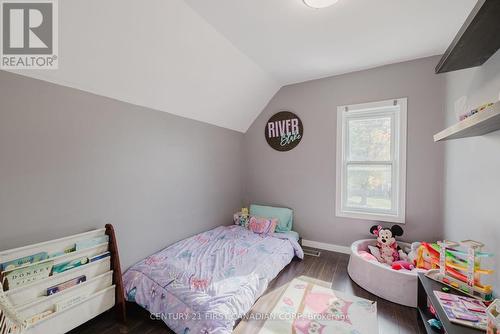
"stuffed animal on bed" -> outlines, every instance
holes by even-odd
[[[384,228],[379,225],[375,225],[371,227],[370,232],[376,236],[377,236],[377,247],[380,254],[374,255],[380,262],[385,263],[392,265],[394,261],[407,260],[407,256],[404,252],[398,245],[395,237],[403,235],[403,229],[398,225],[394,225],[390,228]]]

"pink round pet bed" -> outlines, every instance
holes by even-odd
[[[351,253],[348,268],[349,275],[353,281],[366,290],[382,298],[405,306],[416,307],[417,303],[418,269],[408,270],[404,269],[400,270],[394,270],[389,265],[378,262],[369,252],[368,245],[376,246],[376,240],[372,239],[367,239],[354,242],[351,247]],[[403,248],[410,247],[409,243],[397,242]]]

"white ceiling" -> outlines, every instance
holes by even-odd
[[[21,74],[231,129],[245,132],[278,89],[283,85],[390,63],[443,53],[475,4],[475,0],[342,0],[332,7],[318,11],[305,6],[300,0],[86,0],[82,1],[59,1],[59,69],[54,71],[16,71]]]
[[[59,41],[60,53],[58,70],[15,71],[21,74],[178,115],[242,132],[246,131],[280,86],[275,80],[233,45],[195,12],[182,0],[97,0],[67,1],[59,1]]]
[[[443,54],[476,3],[476,0],[339,0],[337,4],[325,9],[313,9],[305,6],[301,0],[185,0],[188,4],[234,44],[282,84],[289,84],[378,66],[427,56]]]

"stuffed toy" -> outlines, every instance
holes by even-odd
[[[398,245],[395,237],[403,235],[403,229],[398,225],[394,225],[390,228],[384,228],[379,225],[375,225],[371,227],[370,232],[376,236],[377,236],[377,248],[379,249],[380,257],[375,256],[383,263],[386,263],[391,266],[393,262],[402,260],[407,261],[408,257],[404,252]]]
[[[379,261],[377,262],[383,262],[385,261],[381,258],[380,249],[378,247],[370,245],[368,245],[369,252]]]
[[[397,270],[405,269],[410,271],[414,269],[416,267],[411,263],[407,261],[401,260],[399,261],[394,261],[392,264],[392,269]]]
[[[408,252],[408,262],[416,266],[417,262],[418,254],[418,250],[421,245],[421,243],[419,242],[413,242],[409,251]]]
[[[246,228],[248,227],[250,220],[250,218],[248,208],[242,208],[240,212],[234,214],[233,216],[233,220],[234,224],[239,225]]]

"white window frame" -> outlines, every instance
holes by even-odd
[[[390,100],[337,107],[337,136],[336,191],[336,216],[340,217],[397,223],[401,224],[405,224],[406,194],[406,160],[407,138],[407,98],[400,98]],[[393,207],[392,211],[385,211],[357,208],[353,208],[345,206],[347,193],[346,188],[347,178],[346,176],[348,164],[354,164],[359,165],[366,164],[377,165],[390,164],[392,167],[392,199]],[[348,139],[347,136],[347,121],[349,120],[376,116],[391,116],[391,162],[370,161],[356,162],[347,160]],[[399,108],[392,108],[395,106],[399,106]]]

